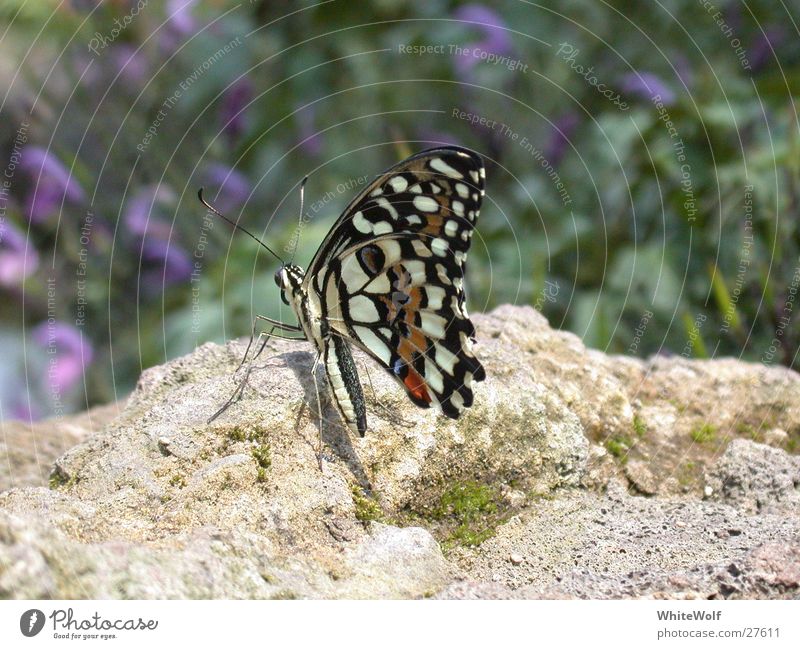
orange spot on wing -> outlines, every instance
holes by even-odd
[[[411,318],[409,324],[412,328],[410,332],[409,340],[413,346],[420,351],[424,351],[428,349],[429,345],[428,341],[422,332],[413,325],[413,318]]]
[[[410,393],[415,397],[427,403],[431,403],[431,398],[427,391],[427,389],[423,379],[413,368],[408,367],[408,373],[404,381],[404,383]]]
[[[440,234],[443,228],[443,219],[439,213],[426,214],[427,223],[424,228],[420,229],[422,233],[429,234],[433,236],[436,236]]]

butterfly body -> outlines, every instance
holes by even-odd
[[[294,264],[283,264],[274,277],[285,303],[292,308],[300,327],[270,322],[302,336],[316,346],[317,362],[324,362],[329,388],[337,409],[350,429],[363,437],[367,428],[365,401],[350,345],[360,348],[387,371],[404,388],[411,401],[423,408],[438,406],[447,417],[458,418],[473,402],[472,384],[485,378],[484,368],[471,351],[476,333],[466,311],[464,288],[464,265],[482,200],[485,174],[481,157],[467,149],[447,146],[421,152],[384,171],[356,196],[331,229],[305,272]]]
[[[298,266],[291,264],[282,267],[275,275],[276,283],[281,289],[284,302],[291,306],[300,324],[306,339],[313,342],[317,350],[318,358],[323,360],[329,387],[341,416],[350,428],[361,436],[366,434],[366,408],[357,370],[349,345],[338,335],[331,331],[316,294],[303,290],[304,271]]]

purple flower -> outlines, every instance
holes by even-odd
[[[102,75],[102,70],[94,61],[94,57],[86,52],[87,51],[82,49],[73,51],[71,58],[71,62],[72,72],[83,88],[95,88]]]
[[[752,69],[757,72],[761,71],[771,63],[777,60],[777,50],[783,44],[787,37],[787,33],[783,26],[779,25],[770,25],[755,39],[750,48],[750,54],[749,61]]]
[[[6,411],[11,419],[26,422],[32,422],[41,419],[42,416],[39,410],[32,404],[26,394],[20,394],[12,403],[10,407]]]
[[[741,7],[738,3],[730,2],[722,9],[722,13],[725,23],[732,28],[734,32],[741,33],[742,27],[742,12]]]
[[[133,46],[126,44],[122,44],[113,48],[111,55],[116,68],[120,71],[120,80],[132,82],[137,84],[146,80],[149,75],[149,69],[141,50],[137,51]]]
[[[431,129],[426,127],[424,127],[419,130],[417,139],[428,147],[434,147],[446,145],[458,145],[462,144],[460,139],[448,133]]]
[[[177,243],[160,239],[146,239],[142,251],[142,284],[149,293],[158,293],[163,286],[186,281],[191,276],[193,265],[188,253]]]
[[[180,34],[185,35],[190,34],[196,31],[197,27],[195,19],[191,15],[192,9],[198,0],[167,0],[166,7],[167,17],[168,23],[171,29]]]
[[[227,135],[230,143],[234,143],[244,131],[246,127],[246,109],[254,94],[252,84],[247,77],[242,77],[226,89],[219,114],[220,129]]]
[[[316,157],[322,153],[322,139],[320,135],[316,130],[315,123],[316,112],[314,106],[310,106],[301,109],[295,114],[298,126],[300,141],[299,143],[300,149],[310,156]]]
[[[509,56],[513,51],[513,44],[504,22],[496,12],[482,5],[476,4],[469,4],[458,9],[454,14],[454,18],[465,23],[473,23],[473,27],[479,30],[483,36],[482,40],[467,43],[470,50],[469,54],[462,54],[456,60],[456,69],[459,74],[467,74],[480,60],[479,52],[486,52],[502,56]]]
[[[241,208],[250,195],[251,185],[245,174],[219,163],[211,163],[204,169],[202,176],[204,185],[208,185],[212,193],[217,208],[224,213]]]
[[[40,400],[32,396],[24,380],[15,375],[2,377],[0,384],[0,405],[5,419],[11,419],[26,422],[31,422],[41,419],[42,414],[36,402]],[[0,349],[1,354],[14,353],[9,349]]]
[[[82,188],[58,159],[42,147],[34,146],[29,146],[21,151],[21,166],[35,182],[28,196],[26,204],[26,213],[31,222],[38,223],[46,219],[65,200],[79,202],[84,199],[84,192]]]
[[[126,227],[141,242],[142,283],[149,292],[156,292],[157,287],[185,280],[191,275],[192,263],[188,253],[173,240],[172,228],[167,220],[158,214],[161,208],[174,209],[175,195],[167,185],[153,185],[141,189],[127,205],[123,217]]]
[[[39,261],[38,253],[23,233],[14,226],[6,221],[0,221],[0,285],[11,287],[20,285],[24,279],[32,274],[37,269]]]
[[[101,0],[71,0],[70,5],[77,11],[83,11],[88,12],[94,9]]]
[[[142,238],[148,235],[163,239],[169,239],[171,230],[170,225],[157,215],[157,208],[163,206],[172,207],[176,199],[171,189],[165,185],[146,186],[138,191],[125,208],[123,219],[129,231]]]
[[[655,74],[648,72],[632,72],[623,76],[621,85],[624,92],[630,95],[636,96],[650,101],[659,96],[661,101],[664,105],[670,105],[674,104],[676,97],[674,91],[668,86]]]
[[[547,160],[555,167],[559,165],[569,146],[571,138],[580,122],[579,115],[575,112],[569,112],[556,119],[553,125],[549,140],[545,146],[544,154]]]
[[[199,30],[197,22],[191,13],[198,0],[167,0],[165,7],[166,18],[165,28],[158,31],[158,46],[160,51],[165,54],[171,55],[178,51],[191,35]]]
[[[84,338],[81,332],[71,325],[64,322],[54,321],[46,321],[37,326],[32,333],[33,340],[44,349],[51,358],[46,377],[46,382],[51,392],[62,394],[70,390],[83,375],[85,367],[91,363],[93,356],[93,348],[89,340]]]
[[[690,61],[682,54],[676,54],[672,57],[675,62],[675,67],[678,78],[686,88],[691,89],[693,84],[694,78]]]

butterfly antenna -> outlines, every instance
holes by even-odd
[[[290,264],[292,264],[294,259],[295,254],[299,246],[300,235],[302,226],[304,198],[304,189],[309,176],[306,174],[300,185],[300,210],[298,220],[297,234],[296,235],[295,243],[290,260]]]
[[[284,265],[286,264],[280,256],[279,256],[271,249],[259,239],[242,226],[221,214],[218,210],[208,203],[203,197],[203,188],[201,187],[198,193],[198,197],[202,204],[210,211],[230,224],[235,228],[240,230],[257,242]]]

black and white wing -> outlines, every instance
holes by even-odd
[[[319,296],[323,317],[331,331],[358,345],[386,368],[404,387],[412,401],[423,408],[438,405],[447,416],[457,418],[473,401],[472,382],[485,379],[484,369],[471,350],[476,333],[467,313],[463,288],[465,262],[484,193],[485,170],[480,156],[467,149],[449,146],[422,151],[382,173],[350,203],[320,247],[305,276],[304,287]]]

